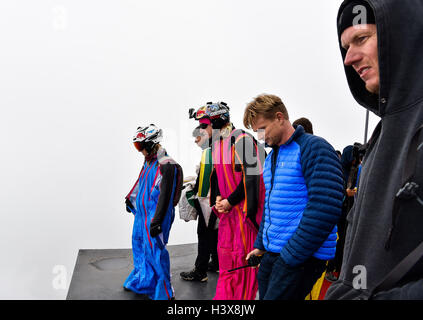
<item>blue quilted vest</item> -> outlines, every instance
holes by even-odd
[[[302,166],[305,162],[302,156],[307,157],[302,152],[302,146],[305,150],[306,139],[300,139],[299,143],[293,139],[287,143],[280,146],[276,158],[273,149],[265,160],[263,176],[266,190],[264,214],[264,224],[261,228],[262,232],[261,236],[263,245],[266,251],[278,253],[283,249],[296,231],[299,225],[309,201],[306,179],[303,174],[303,170]],[[322,245],[311,255],[319,259],[326,260],[333,259],[335,255],[337,236],[337,228],[335,224],[332,231]],[[296,137],[304,135],[302,127],[296,131]],[[306,239],[301,245],[306,245],[316,239]],[[320,228],[317,224],[313,227]],[[318,179],[316,179],[312,182],[316,183]],[[330,195],[328,195],[328,201],[330,201]],[[274,165],[272,168],[272,158]],[[306,153],[308,157],[310,153]],[[342,178],[340,184],[342,186]],[[340,192],[342,195],[342,188]]]

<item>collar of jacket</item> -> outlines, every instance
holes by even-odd
[[[291,142],[295,140],[299,137],[305,133],[305,132],[304,128],[300,125],[294,125],[295,130],[294,132],[288,140],[283,144],[279,146],[275,146],[271,148],[275,151],[275,149],[279,150],[282,146],[286,146],[290,144]]]
[[[230,136],[232,132],[235,128],[232,123],[229,123],[223,127],[220,131],[220,137],[224,139]]]

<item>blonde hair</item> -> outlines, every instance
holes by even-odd
[[[243,121],[244,125],[247,129],[252,127],[255,122],[256,116],[262,116],[267,119],[274,119],[276,113],[281,112],[286,120],[289,120],[289,116],[286,108],[281,99],[277,96],[269,94],[264,94],[257,96],[254,100],[247,104],[247,106],[244,112],[244,117]]]

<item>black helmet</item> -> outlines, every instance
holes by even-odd
[[[208,119],[213,129],[221,129],[224,125],[230,121],[229,108],[226,103],[221,101],[216,103],[211,102],[207,102],[204,106],[200,107],[196,112],[193,108],[189,109],[189,118],[193,118],[200,121]]]

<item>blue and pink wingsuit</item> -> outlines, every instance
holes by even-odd
[[[155,158],[145,162],[138,179],[134,186],[126,198],[133,205],[130,209],[134,215],[132,242],[134,269],[124,283],[124,287],[137,293],[147,295],[152,300],[168,300],[174,297],[170,279],[170,261],[168,252],[166,248],[172,223],[175,215],[174,208],[179,200],[183,177],[182,168],[167,156],[165,162]],[[153,220],[161,224],[161,233],[153,238],[150,233],[150,227]],[[164,180],[166,185],[161,185]]]

